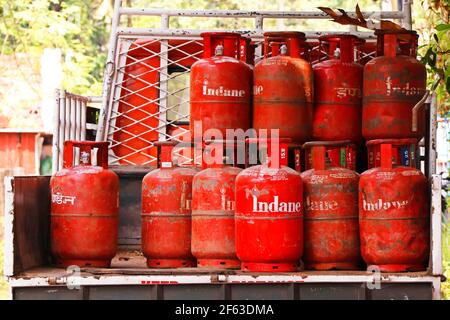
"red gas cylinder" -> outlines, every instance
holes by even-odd
[[[223,160],[223,147],[234,147],[234,141],[225,141],[215,140],[214,145],[210,144],[206,146],[204,154],[208,154],[211,151],[215,153],[214,158],[217,161],[209,161],[206,169],[196,174],[193,181],[192,218],[192,242],[191,247],[192,253],[197,259],[197,267],[240,268],[240,261],[236,258],[235,243],[235,224],[234,220],[235,208],[235,179],[242,169],[225,164]]]
[[[331,167],[326,167],[326,146],[312,146],[313,160],[313,169],[301,173],[303,183],[305,204],[304,211],[304,243],[305,243],[303,260],[307,269],[326,270],[334,269],[349,270],[358,270],[360,262],[358,208],[358,185],[359,175],[354,171],[343,168]]]
[[[417,54],[418,44],[418,35],[416,31],[410,30],[406,33],[403,33],[398,36],[399,54],[409,56],[416,58]],[[377,56],[382,56],[384,51],[384,39],[382,36],[378,36],[376,46],[377,52]],[[383,35],[384,30],[376,30],[374,35]]]
[[[418,121],[413,125],[413,108],[419,102],[426,92],[426,73],[425,66],[413,57],[397,54],[399,47],[399,37],[412,33],[406,30],[396,31],[377,31],[378,37],[383,37],[384,55],[373,59],[365,65],[364,72],[362,131],[365,140],[380,139],[407,138],[419,138],[423,136],[424,122],[424,112],[416,110]]]
[[[246,63],[247,63],[252,69],[255,61],[255,54],[256,44],[252,43],[251,38],[242,36],[240,42],[240,55],[239,53],[240,60]]]
[[[416,168],[420,169],[420,162],[418,142],[417,139],[412,138],[410,139],[385,139],[371,140],[366,143],[368,152],[368,168],[379,167],[381,164],[381,153],[380,149],[382,144],[388,144],[392,145],[392,159],[393,165],[399,165],[403,166]]]
[[[286,140],[275,140],[249,139],[250,144],[259,142],[260,147],[265,144],[269,148],[268,156],[264,164],[251,167],[242,171],[236,178],[236,252],[241,264],[241,269],[246,271],[271,272],[295,271],[298,267],[303,251],[303,210],[302,206],[303,194],[302,180],[299,173],[287,166],[287,147]]]
[[[304,33],[298,32],[264,32],[265,39],[264,50],[264,59],[255,66],[254,71],[253,128],[258,129],[280,129],[280,138],[290,138],[293,143],[300,143],[309,140],[312,136],[313,98],[313,78],[311,65],[300,57],[305,40]],[[270,57],[270,43],[274,41],[278,43],[281,38],[286,45],[280,45],[280,52],[273,52]]]
[[[192,66],[190,76],[190,126],[191,134],[198,137],[209,129],[219,129],[225,137],[225,130],[239,128],[246,130],[250,127],[251,113],[251,99],[252,69],[246,62],[239,61],[240,43],[241,36],[237,33],[225,32],[202,33],[204,44],[204,58],[198,61]],[[200,128],[200,121],[203,128]]]
[[[191,267],[195,265],[195,261],[191,253],[191,212],[192,190],[192,181],[196,171],[190,168],[175,167],[172,160],[173,156],[172,150],[178,142],[155,142],[158,147],[160,163],[160,168],[148,173],[144,178],[142,184],[142,251],[147,260],[148,267],[161,268]]]
[[[305,161],[305,170],[312,169],[312,165],[313,161],[312,157],[311,148],[315,146],[324,146],[326,150],[326,155],[329,162],[332,167],[337,167],[344,168],[355,171],[356,170],[356,166],[357,146],[348,140],[341,141],[312,141],[308,142],[303,145]]]
[[[71,265],[101,267],[109,267],[112,259],[116,255],[118,232],[119,191],[119,180],[117,175],[108,169],[108,142],[64,141],[64,158],[63,169],[58,172],[51,178],[50,185],[52,197],[51,208],[51,242],[52,252],[58,265],[67,267]],[[97,165],[91,165],[91,153],[93,148],[97,149]],[[79,147],[79,164],[74,166],[74,147]]]
[[[358,39],[355,35],[328,35],[320,37],[321,44],[327,43],[333,54],[331,59],[318,63],[314,67],[315,103],[313,127],[313,135],[315,139],[328,141],[345,140],[350,140],[356,143],[362,139],[361,135],[362,91],[363,67],[361,64],[355,62],[354,55],[355,52],[354,47]]]
[[[376,266],[383,272],[419,271],[425,270],[429,256],[430,226],[429,213],[428,183],[426,177],[417,169],[401,166],[392,166],[392,148],[390,144],[381,144],[381,167],[373,168],[361,174],[359,186],[359,205],[360,227],[361,253],[364,260],[369,266]]]

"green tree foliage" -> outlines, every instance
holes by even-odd
[[[426,64],[428,71],[428,84],[430,89],[437,92],[438,100],[441,115],[447,117],[450,110],[450,0],[431,0],[425,1],[420,1],[423,11],[418,10],[419,14],[417,21],[421,28],[422,34],[425,44],[420,48],[419,52],[421,56],[421,61]]]
[[[107,41],[107,28],[109,21],[106,17],[96,14],[103,1],[77,0],[0,0],[0,33],[1,55],[28,53],[31,63],[38,64],[39,58],[45,48],[61,48],[63,55],[63,69],[64,73],[63,86],[72,92],[87,94],[100,94],[101,84]]]

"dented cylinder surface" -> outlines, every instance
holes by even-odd
[[[417,169],[401,166],[392,166],[390,145],[389,150],[385,152],[386,145],[382,145],[381,154],[382,160],[381,167],[372,168],[361,174],[359,186],[359,201],[361,252],[364,261],[370,266],[375,266],[383,272],[396,272],[425,270],[429,256],[430,244],[430,231],[428,183],[426,177]]]
[[[304,211],[304,240],[305,244],[303,260],[307,269],[324,270],[336,269],[341,270],[357,270],[360,266],[359,226],[358,217],[358,185],[359,175],[354,171],[338,167],[326,168],[325,163],[325,146],[313,147],[314,168],[302,173],[305,206]],[[318,155],[318,152],[324,153]]]

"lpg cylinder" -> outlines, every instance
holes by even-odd
[[[354,55],[354,47],[358,40],[355,35],[328,35],[320,37],[321,46],[327,43],[330,50],[334,50],[330,59],[319,63],[314,66],[315,103],[313,126],[313,137],[318,140],[328,141],[347,140],[357,143],[362,139],[361,133],[362,93],[363,67],[361,64],[355,62]]]
[[[148,173],[144,178],[142,184],[142,251],[147,260],[147,266],[153,268],[166,268],[189,267],[195,266],[195,261],[191,253],[191,212],[192,190],[192,181],[196,171],[190,168],[175,167],[173,157],[173,149],[178,143],[174,141],[155,142],[158,149],[160,162],[159,168]]]
[[[255,65],[254,69],[253,106],[253,126],[256,130],[263,129],[280,129],[279,138],[290,138],[293,143],[301,143],[310,139],[312,135],[313,103],[313,78],[311,65],[300,57],[304,49],[305,37],[303,32],[265,32],[264,37],[264,59]],[[271,51],[271,42],[279,43],[281,38],[285,44],[280,46],[279,52]]]
[[[409,32],[400,34],[398,38],[399,46],[399,50],[398,50],[401,55],[405,55],[410,56],[416,58],[417,54],[418,44],[418,37],[417,31],[409,30]],[[377,56],[382,56],[384,51],[384,41],[383,37],[378,37],[376,42]],[[376,30],[375,35],[383,34],[384,30]]]
[[[312,169],[313,160],[311,150],[312,147],[317,146],[324,146],[326,151],[326,155],[329,160],[332,167],[346,168],[355,172],[356,168],[357,146],[348,140],[343,140],[341,141],[311,141],[304,144],[303,145],[305,160],[305,170]]]
[[[190,75],[190,126],[191,134],[195,137],[201,137],[207,129],[219,129],[225,137],[226,129],[234,129],[239,128],[246,130],[250,127],[251,113],[251,99],[252,69],[247,63],[238,60],[240,55],[240,34],[229,32],[210,32],[202,34],[204,45],[204,58],[193,64]]]
[[[322,145],[312,146],[313,169],[306,171],[301,174],[303,185],[305,205],[304,210],[304,254],[303,259],[306,269],[325,270],[335,269],[346,270],[358,270],[360,262],[358,208],[358,185],[359,175],[354,171],[343,168],[326,166],[326,147]]]
[[[240,268],[240,261],[236,258],[235,243],[235,224],[234,220],[235,200],[235,182],[236,176],[243,170],[225,163],[223,155],[223,148],[234,147],[234,141],[226,141],[214,140],[214,144],[207,144],[204,154],[215,153],[214,157],[210,159],[216,161],[209,161],[206,168],[194,176],[193,183],[192,216],[192,242],[191,247],[192,253],[197,259],[197,267]]]
[[[392,145],[383,143],[380,147],[381,153],[381,167],[372,168],[361,174],[359,186],[359,207],[361,251],[362,257],[369,267],[375,266],[382,272],[425,271],[429,254],[430,230],[428,184],[426,177],[418,169],[401,166],[392,166]]]
[[[376,57],[366,64],[364,70],[362,130],[363,135],[366,140],[378,139],[415,138],[422,138],[424,130],[424,110],[415,110],[417,120],[413,124],[413,109],[426,92],[426,73],[425,66],[413,57],[399,54],[400,49],[399,45],[401,36],[411,34],[411,31],[403,30],[390,31],[384,30],[379,30],[376,35],[383,38],[383,56]]]
[[[295,271],[298,267],[303,251],[303,210],[302,206],[303,194],[302,180],[299,173],[287,166],[287,148],[286,139],[248,139],[249,143],[259,142],[259,147],[263,146],[268,149],[268,155],[263,164],[250,167],[242,171],[236,178],[236,212],[235,216],[236,232],[236,250],[237,256],[241,262],[241,269],[246,271],[267,272],[276,272]]]
[[[392,157],[393,165],[398,165],[420,169],[420,160],[418,142],[414,137],[410,139],[383,139],[371,140],[366,143],[367,147],[368,159],[368,168],[379,167],[381,163],[380,145],[388,143],[392,145]]]
[[[251,38],[242,36],[240,42],[240,55],[239,53],[240,60],[246,63],[253,69],[255,58],[255,54],[256,44],[252,43]]]
[[[109,267],[112,259],[115,255],[117,250],[119,198],[119,180],[117,175],[108,169],[108,142],[72,141],[64,141],[64,148],[63,169],[57,172],[50,180],[51,198],[51,249],[58,265],[66,267],[72,265],[98,267]],[[79,148],[79,165],[74,165],[74,148]],[[91,164],[91,154],[93,149],[97,149],[96,165]]]

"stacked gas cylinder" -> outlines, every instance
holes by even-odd
[[[191,67],[191,97],[190,128],[194,146],[203,153],[202,169],[177,166],[174,150],[176,142],[157,142],[159,168],[148,173],[142,181],[142,251],[150,268],[206,267],[259,272],[281,272],[301,270],[356,270],[375,267],[384,272],[425,270],[429,253],[429,214],[427,179],[417,168],[417,144],[424,131],[424,113],[415,106],[425,93],[425,67],[414,58],[418,38],[413,31],[377,31],[377,57],[362,65],[355,62],[355,48],[365,42],[352,35],[321,36],[319,46],[329,57],[312,67],[309,61],[309,46],[302,32],[265,32],[264,37],[264,58],[253,67],[255,45],[236,32],[203,33],[204,57]],[[82,183],[95,184],[103,196],[103,185],[86,180],[76,182],[73,173],[107,170],[107,164],[92,167],[87,159],[79,167],[65,169],[52,178],[52,193],[62,196],[52,203],[52,248],[57,260],[64,265],[75,264],[107,266],[115,252],[118,202],[104,196],[101,201],[115,203],[106,210],[69,212],[64,196],[65,184],[76,185],[84,193]],[[238,129],[244,132],[251,128],[262,130],[278,129],[276,136],[259,136],[240,140],[227,135],[227,129]],[[249,161],[253,145],[264,151],[259,164]],[[237,167],[238,148],[245,150],[245,169]],[[117,178],[108,174],[109,188],[117,195]],[[96,192],[91,192],[85,206],[99,200]],[[95,225],[105,232],[101,239],[93,230]],[[357,174],[367,168],[363,155],[367,155],[369,171]],[[69,154],[67,162],[72,162],[73,154]]]

